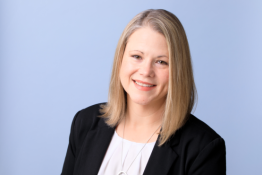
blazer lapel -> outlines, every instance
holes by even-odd
[[[177,145],[179,141],[179,133],[176,133],[173,138],[169,141],[168,141],[160,147],[157,146],[160,138],[160,134],[153,149],[150,157],[147,164],[145,169],[143,175],[167,175],[171,167],[174,163],[178,156],[177,153],[171,148]]]
[[[80,166],[78,168],[77,175],[97,175],[102,162],[112,138],[115,128],[111,128],[107,126],[103,127],[100,127],[95,130],[89,131],[85,140],[89,143],[84,143],[84,148],[82,148],[79,154],[79,162],[78,162]]]

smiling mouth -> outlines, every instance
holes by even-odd
[[[144,87],[152,87],[157,85],[152,85],[146,84],[133,80],[137,85]]]

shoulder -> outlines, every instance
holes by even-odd
[[[219,174],[225,174],[226,168],[226,148],[224,139],[213,129],[208,125],[193,115],[191,115],[186,123],[180,130],[181,134],[180,135],[180,140],[179,149],[182,157],[184,157],[186,167],[189,171],[189,175],[191,172],[215,172]],[[201,174],[207,174],[203,173]]]
[[[180,136],[180,142],[184,143],[185,144],[189,141],[194,148],[202,149],[208,144],[213,141],[217,139],[223,141],[225,141],[223,139],[217,132],[204,122],[198,118],[191,114],[190,115],[187,121],[178,131],[178,132]]]
[[[83,141],[84,138],[88,131],[94,130],[98,128],[99,127],[105,127],[107,126],[103,118],[98,117],[101,115],[102,115],[99,110],[100,110],[101,106],[99,106],[107,103],[105,102],[101,103],[98,103],[90,106],[78,111],[75,115],[73,119],[71,128],[71,132],[74,133],[76,140],[80,141],[79,142]]]
[[[96,125],[101,119],[101,118],[97,116],[102,115],[99,110],[100,110],[101,106],[102,105],[107,103],[105,102],[101,103],[98,103],[90,106],[78,111],[75,116],[74,119],[76,125],[81,128],[87,128],[94,129],[89,127],[92,127],[94,125]]]
[[[206,141],[212,140],[216,138],[221,138],[221,136],[213,129],[207,124],[198,118],[191,114],[190,115],[187,121],[183,127],[182,126],[181,130],[184,130],[184,134],[191,135],[195,137],[200,136],[203,138],[203,137],[208,140]]]
[[[190,156],[191,158],[195,157],[203,150],[209,145],[214,143],[218,144],[223,148],[225,144],[224,140],[217,132],[204,122],[198,118],[191,114],[190,115],[186,123],[178,130],[176,132],[171,138],[170,141],[171,143],[174,147],[175,151],[179,154],[186,154],[182,156]]]
[[[174,147],[173,147],[177,154],[185,161],[188,168],[197,163],[201,162],[200,159],[211,162],[212,159],[222,158],[220,162],[225,162],[224,158],[225,156],[225,141],[217,132],[204,122],[196,117],[194,115],[190,114],[189,118],[185,124],[175,133],[174,137],[172,137],[171,142],[173,143]]]

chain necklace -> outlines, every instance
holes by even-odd
[[[123,170],[122,156],[123,152],[123,143],[124,135],[125,125],[125,121],[124,123],[124,128],[123,133],[122,144],[121,159],[122,170],[117,174],[120,175],[128,175],[127,172],[131,166],[139,154],[143,149],[145,146],[155,133],[155,132],[160,128],[161,124],[157,129],[147,141],[138,153],[137,155],[129,166],[127,170],[126,171],[126,172],[124,171]]]

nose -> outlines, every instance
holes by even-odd
[[[151,60],[147,59],[147,60],[145,59],[139,68],[139,74],[147,77],[154,77],[154,73],[155,75],[153,67]]]

